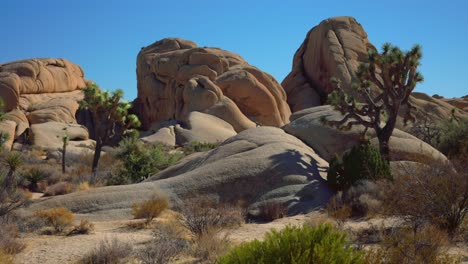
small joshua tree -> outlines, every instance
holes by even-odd
[[[65,131],[65,134],[62,139],[63,141],[63,145],[62,162],[62,173],[65,173],[66,171],[66,148],[67,146],[69,141],[69,137],[67,133]]]
[[[92,166],[93,173],[96,173],[101,152],[102,146],[110,143],[112,139],[120,137],[124,134],[126,130],[132,127],[140,127],[140,122],[136,115],[130,114],[129,115],[128,110],[131,106],[127,101],[121,100],[123,96],[123,91],[119,89],[112,92],[106,91],[102,92],[96,84],[92,84],[83,89],[85,97],[80,103],[80,108],[89,109],[92,114],[94,126],[96,141],[95,151]]]
[[[352,95],[344,91],[337,81],[337,89],[329,95],[329,101],[339,111],[344,114],[344,118],[339,121],[327,121],[327,123],[345,129],[349,129],[354,125],[362,124],[365,128],[364,135],[368,128],[374,129],[379,142],[379,151],[388,162],[389,158],[389,141],[395,127],[400,108],[406,105],[406,110],[403,116],[405,125],[408,120],[415,120],[410,111],[414,108],[410,103],[408,98],[418,83],[423,81],[422,75],[417,71],[422,55],[420,45],[415,45],[409,52],[402,52],[399,48],[388,43],[385,43],[381,54],[374,50],[370,50],[368,54],[368,63],[364,63],[359,66],[357,73],[357,82],[353,83],[352,87],[358,98],[362,99],[360,103],[356,102],[356,98]]]

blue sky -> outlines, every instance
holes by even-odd
[[[1,0],[0,7],[2,20],[0,46],[0,63],[35,57],[55,57],[65,58],[79,65],[84,69],[86,78],[94,81],[105,89],[124,88],[128,100],[136,98],[136,57],[140,48],[166,37],[178,37],[195,41],[200,46],[218,47],[238,53],[251,64],[273,75],[280,83],[290,70],[294,53],[303,41],[308,30],[326,18],[346,15],[355,17],[367,31],[370,41],[379,48],[386,41],[408,50],[415,43],[422,44],[424,56],[421,69],[426,81],[415,89],[431,95],[437,93],[446,97],[457,97],[468,94],[468,86],[465,80],[468,73],[468,53],[466,49],[468,37],[468,1],[352,1],[252,1],[191,1],[187,0],[171,1],[141,1],[57,0]]]

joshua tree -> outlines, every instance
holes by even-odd
[[[96,173],[101,152],[102,146],[110,143],[112,139],[117,138],[123,135],[128,128],[140,126],[140,122],[136,115],[130,114],[129,115],[128,110],[131,106],[128,102],[121,100],[123,96],[123,91],[120,89],[116,90],[111,93],[107,91],[102,92],[96,84],[92,84],[83,89],[84,93],[84,98],[80,103],[80,108],[89,109],[92,114],[96,143],[94,156],[92,166],[93,173]]]
[[[6,168],[7,166],[8,172],[4,180],[3,184],[4,189],[8,191],[9,192],[14,191],[15,181],[15,173],[16,171],[24,162],[20,152],[13,151],[8,153],[3,157],[1,161]]]
[[[66,161],[66,148],[68,144],[69,140],[69,137],[67,133],[65,131],[65,134],[62,139],[63,141],[63,145],[62,162],[62,173],[65,173],[66,171],[66,163],[65,165]]]
[[[348,129],[355,125],[361,124],[365,127],[364,133],[370,128],[374,129],[379,141],[379,151],[388,162],[389,158],[389,141],[395,127],[400,107],[406,106],[405,112],[403,116],[405,125],[408,120],[415,120],[410,111],[414,108],[409,101],[409,97],[416,84],[423,81],[422,75],[417,71],[422,55],[420,45],[415,45],[409,52],[402,52],[398,47],[385,43],[381,54],[374,50],[370,50],[368,54],[368,63],[364,63],[359,66],[357,73],[357,82],[353,83],[352,87],[354,96],[345,92],[340,86],[339,82],[337,82],[337,89],[329,95],[329,102],[345,116],[341,121],[328,121],[327,123],[344,129]],[[356,102],[356,97],[360,99],[360,103]]]

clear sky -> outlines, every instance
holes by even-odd
[[[309,0],[299,1],[288,0],[278,1],[251,1],[159,0],[115,0],[111,1],[97,0],[0,0],[1,24],[0,63],[29,58],[42,57],[65,58],[79,65],[84,69],[86,78],[94,81],[105,89],[124,88],[128,100],[136,98],[136,56],[141,48],[165,37],[178,37],[195,41],[200,46],[218,47],[238,53],[251,64],[271,74],[281,82],[291,69],[293,55],[304,39],[307,32],[324,19],[335,16],[353,16],[364,26],[371,42],[379,48],[385,42],[390,42],[406,50],[417,43],[423,46],[423,65],[420,69],[426,80],[415,89],[432,95],[436,93],[448,97],[458,97],[468,94],[467,74],[468,52],[468,0],[424,1],[399,0],[389,1],[313,1]]]

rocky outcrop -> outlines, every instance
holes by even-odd
[[[442,101],[446,102],[451,105],[455,107],[468,113],[468,96],[464,96],[460,98],[441,98]]]
[[[337,121],[343,118],[341,114],[328,105],[310,108],[294,113],[291,117],[291,123],[284,127],[286,132],[302,140],[311,147],[321,156],[329,162],[335,155],[341,155],[352,147],[360,142],[361,137],[364,127],[359,125],[354,126],[348,131],[341,130],[324,124],[323,119],[330,121]],[[445,156],[428,144],[413,136],[395,128],[389,143],[391,151],[390,155],[391,161],[415,161],[446,160]],[[366,136],[374,146],[378,148],[378,141],[373,130],[369,129]]]
[[[359,23],[353,17],[334,17],[323,21],[317,26],[311,29],[308,33],[304,41],[294,55],[292,70],[283,81],[282,84],[287,94],[288,102],[293,113],[294,112],[307,108],[320,105],[325,102],[327,93],[328,94],[335,89],[330,81],[333,76],[340,80],[342,85],[345,90],[350,90],[352,81],[356,78],[355,73],[360,63],[367,61],[367,55],[368,49],[376,49],[368,40],[367,34]]]
[[[28,210],[32,213],[39,208],[51,208],[59,205],[67,207],[76,213],[89,214],[85,217],[128,217],[132,203],[149,198],[157,189],[167,192],[175,206],[180,199],[204,195],[217,199],[222,202],[234,202],[242,200],[250,204],[250,208],[254,209],[259,203],[267,201],[278,201],[287,205],[291,214],[305,212],[324,207],[332,194],[324,179],[328,165],[326,161],[319,157],[312,149],[296,138],[285,133],[282,129],[271,127],[260,127],[244,131],[226,141],[216,149],[203,153],[194,154],[189,156],[175,165],[152,177],[143,183],[121,186],[112,186],[55,197],[32,205]]]
[[[62,136],[57,137],[57,133],[50,133],[50,127],[66,126],[77,123],[75,116],[79,107],[78,103],[83,97],[81,90],[89,83],[84,77],[83,71],[79,66],[64,59],[30,59],[17,61],[0,65],[0,96],[5,102],[6,119],[15,122],[14,133],[11,134],[13,141],[18,139],[28,130],[27,140],[31,140],[33,145],[45,148],[54,148],[59,145],[61,146]],[[89,139],[85,128],[79,138]]]
[[[258,124],[273,126],[282,126],[289,122],[290,110],[286,101],[286,95],[280,84],[270,75],[250,65],[240,56],[231,52],[215,48],[198,47],[194,42],[180,39],[163,39],[141,50],[137,58],[138,97],[134,103],[145,130],[166,120],[174,120],[184,126],[190,113],[195,111],[211,115],[223,120],[228,123],[238,132],[254,127]]]
[[[334,17],[323,21],[308,32],[304,41],[294,55],[292,70],[282,83],[287,95],[288,102],[293,112],[325,104],[327,95],[335,89],[330,80],[333,76],[340,80],[342,89],[352,94],[351,84],[356,80],[356,72],[360,64],[367,62],[368,50],[376,48],[369,41],[363,28],[353,17]],[[411,96],[410,101],[416,109],[413,113],[419,118],[429,117],[433,123],[450,117],[453,107],[447,102],[434,98],[422,93],[415,93]],[[397,128],[405,129],[402,118],[399,118]],[[468,117],[468,113],[460,112],[459,117]],[[463,104],[452,102],[456,105],[463,109]],[[400,113],[404,114],[404,108]]]

